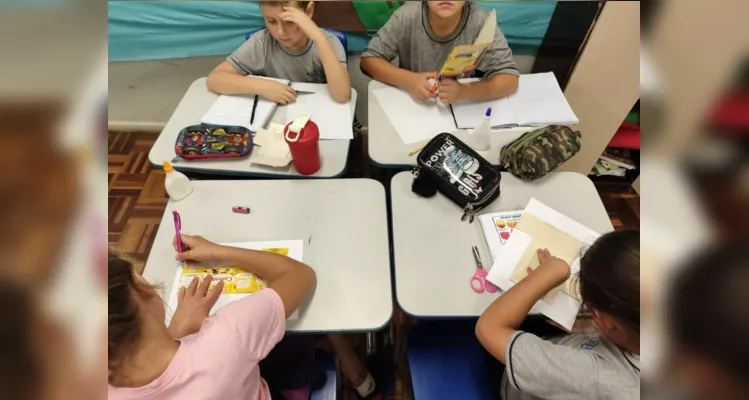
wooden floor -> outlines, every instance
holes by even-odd
[[[159,226],[167,201],[167,197],[164,187],[164,170],[151,168],[148,158],[148,154],[158,135],[151,133],[121,133],[109,132],[108,170],[109,230],[108,242],[110,247],[128,254],[134,261],[138,269],[142,270]],[[638,195],[630,189],[619,186],[597,185],[598,191],[615,229],[639,229],[640,212]],[[410,386],[410,378],[406,363],[399,364],[395,394],[385,397],[389,399],[411,399]],[[414,322],[404,316],[396,308],[393,319],[396,331]],[[356,165],[350,170],[368,172],[368,165]],[[343,399],[356,399],[350,390],[344,390]],[[353,157],[352,159],[367,162],[368,157]]]

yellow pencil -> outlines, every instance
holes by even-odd
[[[410,157],[419,152],[427,145],[425,144],[411,151],[408,155]]]

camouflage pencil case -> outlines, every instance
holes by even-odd
[[[510,173],[519,178],[528,181],[537,179],[544,176],[555,169],[575,155],[581,149],[580,133],[566,126],[556,125],[551,125],[527,132],[501,149],[499,161]]]

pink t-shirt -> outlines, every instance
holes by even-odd
[[[120,388],[109,386],[108,400],[147,399],[224,399],[269,400],[270,395],[267,385],[260,375],[258,364],[284,336],[286,324],[284,306],[279,296],[274,290],[267,288],[248,297],[228,304],[206,319],[199,332],[181,339],[181,344],[173,360],[161,376],[146,386],[135,388]]]

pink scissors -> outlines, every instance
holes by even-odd
[[[495,293],[498,288],[486,279],[488,274],[484,268],[481,262],[477,246],[472,246],[472,251],[477,267],[476,272],[470,281],[471,288],[477,293],[481,293],[485,290],[490,293]]]

